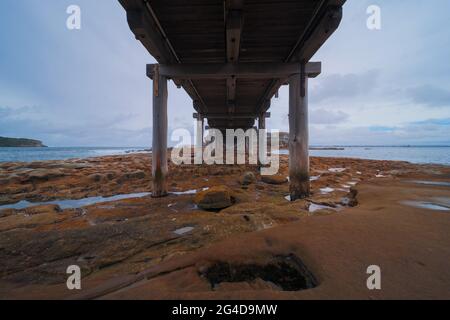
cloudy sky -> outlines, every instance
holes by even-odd
[[[145,75],[145,65],[155,61],[131,34],[126,21],[125,13],[116,0],[0,0],[0,136],[37,138],[52,146],[151,146],[151,82]],[[312,60],[323,62],[323,74],[310,82],[310,101],[311,143],[317,145],[402,145],[406,144],[435,145],[450,145],[450,36],[448,15],[450,4],[448,0],[423,1],[419,0],[348,0],[344,8],[344,19],[339,29]],[[170,129],[192,127],[192,103],[186,94],[172,85],[169,90],[169,117]],[[288,87],[282,87],[279,99],[274,99],[271,110],[272,118],[268,120],[268,127],[287,131]],[[81,7],[82,29],[75,31],[66,29],[66,8],[74,3]],[[366,26],[368,5],[376,4],[381,8],[382,30],[369,30]]]

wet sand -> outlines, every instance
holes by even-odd
[[[169,186],[173,194],[161,199],[153,199],[149,196],[64,209],[55,204],[16,209],[0,209],[0,299],[20,298],[189,299],[376,299],[409,298],[413,299],[450,298],[450,189],[447,184],[450,180],[450,167],[430,165],[417,165],[401,162],[322,158],[313,158],[311,162],[312,196],[308,199],[292,202],[287,201],[288,183],[270,184],[262,181],[255,166],[170,166]],[[79,160],[0,164],[0,205],[10,205],[19,201],[44,202],[92,197],[151,192],[150,159],[147,153]],[[201,210],[194,203],[195,191],[225,185],[231,190],[235,204],[218,212]],[[314,288],[297,291],[285,291],[299,283],[295,273],[290,277],[284,273],[292,264],[294,269],[301,265],[314,280]],[[82,268],[82,291],[74,292],[66,288],[66,267],[74,263]],[[379,265],[382,272],[382,290],[370,291],[366,286],[368,265]],[[249,170],[255,174],[256,181],[248,185],[242,185],[242,178]],[[287,177],[287,156],[281,156],[281,177]],[[230,270],[244,271],[250,275],[242,278],[225,274]],[[267,273],[280,275],[276,280],[269,277]]]

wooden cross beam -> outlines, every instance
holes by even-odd
[[[308,77],[313,78],[317,76],[321,73],[321,62],[310,62],[305,65],[303,71],[301,63],[295,62],[293,63],[227,63],[219,64],[215,63],[199,64],[163,64],[159,65],[159,75],[172,79],[225,79],[233,77],[237,78],[256,79],[283,79],[296,74],[305,73]],[[149,64],[147,67],[147,75],[153,79],[155,67],[155,64]]]
[[[231,115],[227,113],[215,113],[211,114],[207,114],[205,117],[209,119],[252,119],[256,118],[256,115],[251,113],[235,113],[232,115]]]

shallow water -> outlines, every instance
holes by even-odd
[[[326,209],[331,210],[337,210],[337,209],[330,206],[315,204],[316,203],[311,203],[309,207],[309,212],[312,213],[313,213],[317,211]]]
[[[329,168],[328,171],[334,173],[341,173],[345,171],[347,169],[345,168]]]
[[[74,209],[96,204],[109,202],[128,199],[141,198],[151,195],[148,191],[147,193],[141,193],[125,194],[117,195],[109,197],[93,197],[85,198],[77,200],[57,200],[45,202],[30,202],[26,200],[23,200],[17,203],[13,204],[4,205],[0,206],[0,210],[5,209],[23,209],[34,206],[45,205],[58,205],[62,209]]]
[[[35,161],[58,160],[62,160],[78,158],[85,158],[112,155],[119,155],[138,152],[144,152],[145,148],[121,147],[115,147],[111,148],[107,147],[60,147],[38,148],[29,148],[0,148],[0,162],[30,162]]]
[[[450,182],[434,181],[427,181],[413,180],[415,181],[410,181],[417,184],[420,184],[436,186],[443,186],[450,187]]]
[[[194,228],[192,227],[183,227],[185,228],[181,228],[174,231],[174,233],[178,235],[182,235],[190,232],[194,230]]]
[[[0,210],[5,209],[24,209],[30,207],[44,205],[58,205],[62,209],[70,209],[79,208],[95,204],[110,202],[128,199],[140,198],[152,195],[149,191],[145,193],[122,194],[109,197],[92,197],[75,200],[57,200],[45,202],[32,202],[25,200],[12,204],[0,205]],[[195,194],[199,191],[196,189],[179,192],[170,192],[169,195],[190,195]],[[203,191],[210,189],[208,188],[203,188]]]
[[[422,164],[427,163],[450,165],[450,146],[430,147],[424,146],[386,147],[388,146],[374,147],[358,147],[352,146],[350,147],[344,147],[343,150],[310,150],[310,155],[317,157],[342,157],[366,159],[381,160],[392,160],[405,161]],[[280,150],[279,154],[289,154],[288,150]]]
[[[450,206],[442,205],[443,204],[434,203],[430,201],[403,201],[402,203],[406,205],[418,208],[433,210],[438,211],[450,211]]]
[[[326,194],[326,193],[330,193],[336,190],[334,188],[326,187],[327,188],[322,188],[320,189],[321,193]]]
[[[393,160],[408,161],[414,163],[432,163],[450,165],[450,146],[432,147],[419,146],[405,147],[352,147],[343,147],[343,150],[311,150],[310,155],[320,157],[344,157],[379,160]],[[49,148],[0,148],[0,162],[25,162],[51,160],[62,160],[76,158],[84,158],[109,155],[127,154],[133,152],[143,152],[148,148],[144,147],[115,147],[111,148],[105,147],[51,147]],[[288,150],[279,150],[279,154],[288,154]]]

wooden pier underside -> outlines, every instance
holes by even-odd
[[[309,196],[308,111],[308,78],[315,77],[321,73],[321,63],[309,61],[313,56],[338,27],[342,18],[342,7],[345,0],[125,0],[119,0],[126,11],[128,23],[132,31],[158,63],[147,66],[147,74],[153,81],[153,195],[159,197],[167,194],[166,172],[167,154],[167,81],[171,80],[191,96],[196,113],[195,117],[201,121],[199,128],[203,138],[203,120],[207,118],[209,127],[223,131],[227,129],[248,129],[253,127],[257,118],[260,129],[265,128],[265,118],[269,115],[270,101],[282,85],[290,84],[289,105],[289,137],[291,201]],[[277,128],[284,131],[288,128]]]
[[[119,0],[127,12],[128,21],[132,31],[159,64],[178,64],[271,63],[300,62],[308,62],[316,52],[336,29],[341,21],[343,0],[188,0]],[[248,128],[253,127],[255,119],[270,108],[270,100],[287,79],[274,78],[268,77],[244,78],[233,77],[214,79],[173,79],[177,84],[182,86],[193,100],[194,109],[206,118],[211,128]],[[227,114],[228,117],[209,117],[210,114]]]

